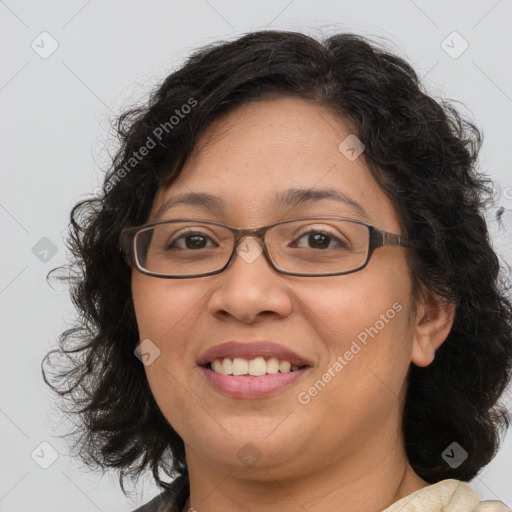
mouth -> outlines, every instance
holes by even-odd
[[[313,366],[310,362],[289,349],[283,346],[271,342],[261,341],[248,343],[230,342],[215,346],[204,353],[197,362],[210,385],[222,394],[237,398],[260,398],[276,393],[290,385],[307,372]]]

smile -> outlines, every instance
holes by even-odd
[[[289,386],[313,369],[313,363],[287,347],[273,342],[260,340],[247,342],[231,341],[214,346],[204,352],[197,360],[197,365],[204,376],[208,385],[216,391],[226,396],[234,398],[250,399],[261,398],[276,394]]]

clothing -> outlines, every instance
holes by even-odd
[[[469,483],[453,479],[447,479],[420,489],[399,500],[381,512],[512,512],[502,501],[481,501],[477,493]]]
[[[187,473],[176,478],[162,493],[158,495],[149,502],[133,511],[134,512],[181,512],[189,496],[189,484],[188,473]]]
[[[477,493],[469,483],[453,479],[446,479],[418,490],[399,500],[380,512],[512,512],[502,501],[481,501]],[[188,479],[186,475],[174,481],[169,488],[148,503],[137,509],[133,512],[181,512],[188,498],[189,492]]]

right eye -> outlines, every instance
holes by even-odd
[[[211,242],[211,238],[204,233],[196,230],[191,229],[185,232],[181,232],[178,236],[174,236],[172,239],[165,243],[164,250],[169,250],[173,248],[186,249],[201,249],[205,248],[205,244],[209,239]],[[213,246],[217,246],[213,242]]]

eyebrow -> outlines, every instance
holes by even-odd
[[[274,212],[285,207],[296,207],[310,204],[324,200],[330,200],[345,204],[361,217],[368,219],[369,217],[365,209],[357,202],[345,193],[331,188],[321,189],[305,189],[293,188],[285,191],[275,197],[273,205]],[[158,219],[166,212],[176,206],[181,204],[191,206],[218,213],[225,213],[225,203],[220,197],[205,193],[196,192],[176,195],[166,200],[156,212],[155,218]]]

